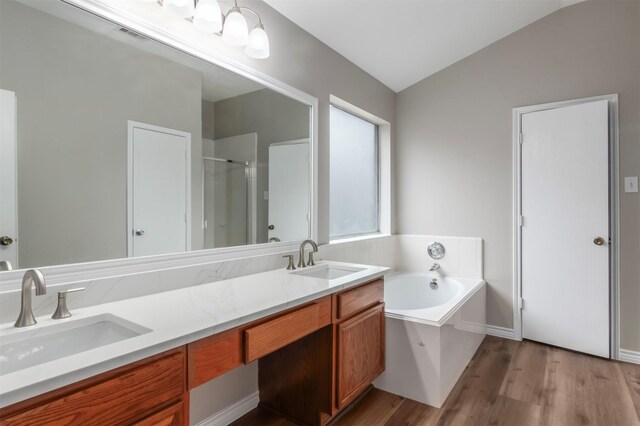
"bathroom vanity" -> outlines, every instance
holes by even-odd
[[[260,405],[300,424],[325,424],[359,396],[384,369],[384,330],[383,275],[387,268],[348,265],[334,262],[323,262],[301,273],[279,270],[87,308],[78,311],[76,321],[108,311],[149,330],[136,337],[3,375],[1,388],[3,405],[12,399],[18,401],[0,409],[0,423],[8,425],[34,423],[86,424],[96,422],[103,424],[179,425],[188,424],[190,390],[240,366],[258,360]],[[189,314],[184,308],[165,311],[165,302],[190,300]],[[349,274],[333,279],[318,278],[335,270]],[[55,388],[43,394],[33,394],[46,383]],[[244,305],[229,306],[230,301],[240,302],[242,295],[248,295]],[[12,330],[1,330],[3,336],[11,335]],[[52,327],[44,321],[40,328]]]

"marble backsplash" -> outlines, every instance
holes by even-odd
[[[293,252],[284,252],[275,254],[255,256],[173,268],[159,269],[149,272],[136,273],[82,281],[76,281],[52,286],[48,286],[46,295],[32,297],[33,312],[36,316],[51,315],[55,310],[57,302],[57,292],[73,288],[84,287],[85,291],[77,292],[68,294],[67,304],[72,314],[74,309],[183,288],[271,270],[283,267],[286,263],[282,256]],[[19,289],[0,293],[0,323],[14,322],[19,313],[21,295]]]
[[[133,273],[89,280],[81,280],[48,286],[47,295],[32,297],[33,311],[36,316],[52,315],[57,302],[57,292],[83,286],[85,291],[69,294],[67,303],[71,312],[75,309],[208,283],[267,271],[287,266],[283,255],[294,254],[297,263],[298,254],[290,251],[284,251],[279,253],[238,258],[193,265],[158,269],[148,272]],[[374,237],[362,240],[350,240],[338,241],[320,246],[316,259],[366,264],[389,267],[395,269],[418,272],[426,271],[433,262],[426,253],[426,247],[430,242],[439,241],[445,245],[448,254],[440,261],[442,272],[449,275],[476,278],[482,278],[482,240],[478,238],[440,237],[420,235],[394,235]],[[0,323],[13,322],[18,317],[21,297],[19,290],[0,292]]]

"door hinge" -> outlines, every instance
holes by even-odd
[[[521,227],[523,227],[524,223],[524,219],[523,215],[519,215],[518,218],[518,225]]]
[[[519,298],[518,305],[519,309],[523,310],[525,306],[525,302],[523,298]]]
[[[521,133],[519,133],[519,142],[522,146],[523,142],[523,134]]]

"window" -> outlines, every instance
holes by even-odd
[[[334,239],[376,233],[380,231],[379,184],[379,161],[378,126],[331,105],[330,112],[330,238]]]

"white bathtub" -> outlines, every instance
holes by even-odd
[[[393,272],[385,276],[386,344],[386,371],[374,382],[378,388],[437,407],[441,406],[475,352],[485,335],[486,307],[486,295],[485,282],[480,279],[471,279],[444,277],[437,273],[423,273]],[[430,285],[433,278],[437,279],[438,287]]]

